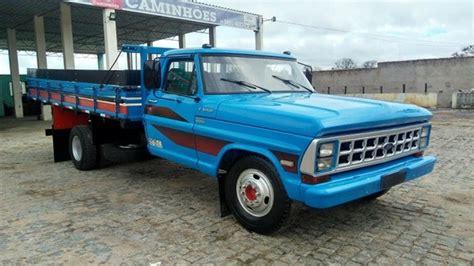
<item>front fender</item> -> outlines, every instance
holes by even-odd
[[[207,174],[213,176],[218,176],[219,167],[226,153],[232,150],[240,150],[256,154],[268,159],[274,166],[277,171],[284,186],[290,198],[295,199],[299,199],[299,193],[300,177],[298,173],[288,172],[283,169],[278,159],[279,155],[272,153],[275,152],[284,153],[298,157],[297,162],[298,170],[301,159],[301,156],[308,146],[312,139],[301,135],[297,135],[273,130],[207,118],[202,118],[194,127],[195,134],[216,140],[215,142],[221,144],[226,143],[223,146],[215,145],[221,149],[215,154],[207,153],[204,151],[197,151],[198,159],[198,169]]]
[[[240,150],[246,152],[253,153],[265,158],[270,161],[275,168],[279,175],[282,183],[287,193],[290,198],[295,200],[299,200],[300,174],[298,173],[291,173],[285,170],[280,163],[278,159],[273,152],[267,149],[256,146],[245,144],[232,143],[225,146],[219,153],[217,157],[217,163],[213,170],[213,175],[218,176],[219,167],[225,155],[229,152],[236,150]]]

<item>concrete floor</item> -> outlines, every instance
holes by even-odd
[[[22,120],[0,119],[0,264],[27,263],[62,263],[73,264],[94,263],[126,264],[173,263],[266,263],[339,263],[362,264],[374,263],[403,264],[472,264],[474,247],[474,112],[436,111],[433,124],[432,145],[428,152],[437,156],[439,160],[434,173],[417,180],[394,188],[386,195],[372,203],[357,202],[326,210],[315,210],[297,205],[293,224],[289,229],[272,236],[262,236],[247,232],[230,216],[221,219],[218,214],[217,182],[212,178],[163,160],[156,160],[111,166],[90,172],[81,172],[74,169],[71,162],[52,163],[51,139],[44,136],[44,130],[49,124],[28,118]]]

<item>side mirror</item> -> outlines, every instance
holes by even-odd
[[[161,75],[160,64],[158,60],[146,60],[143,67],[144,79],[144,85],[146,89],[155,89],[159,87],[161,82]]]
[[[312,84],[313,76],[313,69],[310,65],[297,61],[298,64],[303,66],[303,73],[310,83]]]
[[[309,68],[305,68],[304,73],[304,74],[310,83],[312,84],[313,77],[313,73],[312,72]]]

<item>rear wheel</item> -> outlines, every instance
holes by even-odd
[[[249,230],[262,234],[269,234],[278,230],[287,220],[290,215],[291,205],[291,200],[289,199],[276,171],[271,163],[261,157],[255,156],[248,156],[236,162],[229,172],[226,178],[225,190],[227,203],[235,217],[243,226]]]
[[[98,157],[99,159],[97,146],[93,144],[92,135],[91,129],[87,126],[75,126],[71,131],[69,139],[69,147],[71,160],[72,160],[75,167],[79,170],[91,170],[97,167]]]

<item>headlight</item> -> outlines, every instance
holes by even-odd
[[[421,134],[421,138],[425,138],[428,137],[430,129],[429,127],[423,127],[422,130]]]
[[[326,143],[321,145],[320,146],[318,156],[319,157],[323,158],[328,157],[333,155],[334,151],[334,143]]]
[[[329,143],[324,143],[319,145],[319,148],[317,152],[316,167],[317,171],[323,171],[331,169],[333,166],[334,157],[335,153],[335,142],[331,142]]]
[[[333,159],[332,157],[327,157],[325,158],[318,158],[317,161],[317,169],[318,171],[322,171],[330,169],[332,167],[332,163]]]
[[[420,139],[420,148],[426,148],[428,146],[429,142],[429,138],[431,127],[427,126],[422,128]]]
[[[425,148],[428,144],[428,138],[426,137],[422,138],[420,140],[420,148]]]

